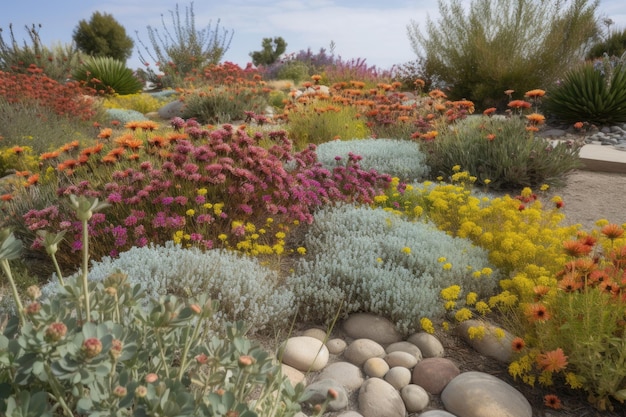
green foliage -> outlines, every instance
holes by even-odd
[[[518,190],[525,187],[537,187],[543,184],[560,185],[566,173],[580,167],[579,154],[580,144],[568,142],[553,143],[526,130],[526,123],[516,115],[510,119],[490,118],[478,116],[456,125],[453,129],[443,131],[434,141],[425,144],[424,152],[428,155],[428,164],[431,168],[431,176],[451,177],[454,165],[459,165],[476,177],[481,185],[488,179],[489,188],[500,190]]]
[[[584,56],[584,45],[597,34],[598,30],[595,13],[599,2],[583,0],[565,4],[559,0],[542,1],[524,0],[517,1],[501,0],[472,0],[470,5],[465,5],[459,0],[438,0],[440,21],[426,20],[426,34],[422,34],[416,22],[408,26],[409,37],[416,55],[424,59],[426,73],[437,78],[450,89],[448,95],[451,99],[471,99],[480,109],[493,106],[504,107],[506,102],[502,92],[509,89],[521,91],[544,87],[560,77],[564,69],[570,68]]]
[[[610,56],[622,56],[626,51],[626,29],[620,31],[615,31],[610,34],[607,39],[594,45],[587,54],[587,59],[592,60],[597,58],[601,58],[606,54]]]
[[[195,16],[192,1],[189,7],[186,6],[184,24],[181,18],[178,3],[174,11],[170,11],[172,26],[171,30],[166,24],[162,14],[161,17],[163,32],[151,26],[147,26],[149,40],[154,51],[151,51],[140,39],[139,42],[147,54],[147,56],[166,76],[183,78],[194,71],[198,71],[210,64],[218,64],[229,49],[234,33],[225,29],[220,30],[220,19],[213,30],[210,23],[205,29],[197,30],[195,24]],[[148,66],[150,63],[139,50],[139,59]]]
[[[125,62],[131,56],[134,43],[132,39],[126,34],[126,30],[117,22],[111,14],[106,13],[94,12],[89,22],[85,20],[81,20],[73,33],[73,39],[79,49],[84,53],[91,56],[102,57],[109,57],[119,61]]]
[[[72,140],[84,140],[94,134],[92,123],[76,119],[72,119],[56,114],[51,108],[31,102],[19,103],[9,103],[0,97],[0,134],[1,138],[0,147],[25,146],[31,147],[35,155],[55,149]]]
[[[350,154],[355,154],[362,158],[359,162],[362,169],[367,170],[374,169],[378,172],[387,174],[405,181],[418,181],[424,179],[429,172],[429,168],[426,164],[426,156],[421,152],[418,143],[408,141],[387,139],[359,139],[361,140],[331,141],[320,144],[316,149],[318,159],[324,167],[331,170],[343,161],[348,159]]]
[[[491,266],[484,251],[472,245],[468,240],[453,238],[430,224],[409,221],[387,210],[344,205],[320,210],[305,237],[305,246],[312,255],[297,263],[288,283],[296,295],[302,319],[330,324],[337,314],[346,315],[355,312],[370,312],[383,315],[393,321],[402,332],[408,334],[419,329],[421,317],[441,317],[443,313],[438,297],[440,290],[455,283],[479,294],[490,294],[497,286],[497,274],[483,275],[480,271]]]
[[[370,137],[370,132],[364,121],[356,117],[358,110],[353,107],[341,106],[337,107],[333,106],[326,106],[322,107],[320,103],[310,102],[307,104],[301,105],[296,109],[292,110],[289,116],[288,130],[290,139],[292,140],[296,149],[304,149],[310,144],[319,144],[339,138],[350,139],[360,139]]]
[[[89,87],[104,95],[113,94],[117,94],[121,95],[138,93],[143,88],[143,84],[136,78],[131,70],[125,66],[124,62],[108,57],[90,57],[85,60],[80,67],[75,70],[73,74],[73,78],[84,83]]]
[[[278,79],[290,80],[297,84],[304,80],[309,78],[309,68],[304,62],[297,60],[292,60],[281,66],[277,74]]]
[[[18,42],[14,33],[12,24],[9,24],[9,30],[10,41],[5,41],[2,35],[3,30],[0,27],[0,70],[6,71],[26,73],[29,66],[33,65],[42,69],[48,77],[60,82],[64,82],[70,75],[72,71],[79,63],[80,57],[80,53],[74,44],[59,45],[48,47],[42,44],[39,32],[41,25],[36,26],[26,27],[30,44],[25,41],[22,43]]]
[[[89,294],[93,301],[95,321],[79,324],[81,298],[80,283],[71,279],[55,298],[43,301],[33,300],[28,305],[26,322],[18,329],[17,320],[11,319],[0,338],[0,382],[3,394],[0,410],[4,415],[18,415],[16,409],[27,411],[25,415],[53,415],[54,410],[62,410],[64,415],[175,415],[184,416],[201,415],[226,416],[235,411],[241,416],[289,416],[298,411],[302,387],[293,388],[270,355],[244,336],[246,330],[242,323],[225,324],[220,335],[209,331],[218,304],[204,297],[184,301],[174,296],[148,300],[147,312],[139,305],[145,298],[138,286],[131,287],[123,274],[112,273],[103,282],[90,285]]]
[[[239,120],[245,120],[246,116],[244,112],[249,111],[260,114],[264,112],[267,105],[267,99],[265,94],[261,94],[257,91],[252,89],[242,88],[217,87],[199,91],[195,91],[185,97],[185,104],[182,117],[186,119],[194,118],[199,122],[203,124],[212,124],[227,123]]]
[[[551,89],[544,104],[546,112],[563,121],[571,123],[586,122],[598,125],[608,125],[626,122],[626,62],[612,63],[610,59],[606,58],[595,63],[586,63],[566,73],[563,80]]]
[[[263,38],[261,51],[254,51],[249,54],[252,59],[253,65],[258,66],[262,65],[265,66],[273,64],[286,50],[287,44],[282,37],[276,37],[272,39],[270,38]]]

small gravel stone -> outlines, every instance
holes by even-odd
[[[409,384],[401,389],[401,397],[404,401],[407,412],[412,413],[421,411],[427,407],[430,401],[430,395],[421,387],[417,385],[413,384]]]
[[[335,338],[334,339],[330,339],[326,344],[327,347],[330,353],[334,355],[339,355],[344,352],[347,346],[347,344],[343,339]]]
[[[404,367],[397,366],[390,369],[384,376],[384,380],[394,387],[395,389],[400,390],[406,386],[411,382],[411,371]]]
[[[375,357],[367,360],[363,366],[363,370],[368,377],[372,377],[383,378],[385,374],[390,370],[389,366],[385,360],[379,357]]]

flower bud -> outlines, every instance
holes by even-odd
[[[32,285],[27,288],[26,293],[28,297],[32,300],[37,300],[42,294],[40,288],[36,285]]]
[[[331,388],[329,388],[327,392],[328,397],[329,397],[333,399],[337,399],[339,395],[337,391],[335,389]]]
[[[117,295],[117,289],[113,287],[107,287],[106,289],[105,287],[105,292],[109,295],[113,297]]]
[[[65,324],[61,322],[54,322],[48,326],[45,332],[45,340],[51,342],[55,342],[60,340],[65,336],[67,332],[67,328]]]
[[[100,340],[96,338],[89,338],[84,341],[81,349],[83,352],[86,358],[90,359],[96,357],[101,353],[102,349],[102,344]]]
[[[118,359],[121,355],[123,347],[123,342],[118,339],[113,339],[112,344],[110,351],[110,355],[114,358],[112,359]]]
[[[148,392],[146,387],[142,385],[139,385],[135,390],[135,396],[139,398],[144,398],[147,394]]]
[[[113,395],[119,398],[122,398],[126,396],[127,394],[127,389],[124,387],[118,385],[118,386],[115,387],[113,391]]]
[[[206,364],[208,361],[208,357],[206,354],[202,353],[203,354],[200,354],[195,357],[196,361],[200,364]]]
[[[158,375],[154,373],[150,373],[146,375],[145,380],[146,383],[153,383],[157,381],[159,377],[158,376]]]
[[[194,314],[199,315],[197,314],[201,314],[202,310],[200,306],[197,304],[192,304],[190,307],[190,308]]]
[[[240,367],[246,367],[252,365],[255,361],[255,359],[251,356],[247,355],[243,355],[239,357],[238,362],[238,363]]]
[[[41,307],[40,303],[36,302],[32,302],[24,309],[26,314],[31,315],[33,315],[37,313],[41,310]]]

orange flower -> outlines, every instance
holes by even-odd
[[[125,124],[124,127],[133,131],[140,127],[141,122],[137,121],[130,121]]]
[[[101,130],[97,137],[103,139],[108,139],[112,134],[112,129],[110,128],[106,128]]]
[[[434,99],[441,98],[447,98],[447,96],[441,90],[437,89],[436,89],[429,92],[429,96]]]
[[[583,122],[576,122],[573,126],[574,128],[579,130],[583,128],[584,125]]]
[[[577,278],[575,274],[568,274],[562,279],[558,283],[558,288],[566,292],[573,292],[578,290],[582,288],[583,284]]]
[[[536,132],[540,130],[535,126],[528,126],[524,129],[527,131],[532,132]]]
[[[526,315],[528,319],[532,322],[540,321],[541,322],[549,320],[551,316],[544,304],[538,303],[534,303],[536,304],[531,304],[527,306],[526,311]]]
[[[533,105],[532,104],[523,100],[514,100],[508,103],[508,107],[515,108],[515,109],[519,108],[523,109],[525,108],[529,108]]]
[[[435,103],[434,109],[438,111],[442,111],[446,110],[446,106],[442,104],[438,103],[436,105]]]
[[[425,81],[419,78],[414,81],[414,86],[415,84],[416,88],[423,88],[425,85]]]
[[[72,159],[68,159],[57,165],[57,170],[59,171],[63,171],[67,169],[72,169],[78,165],[79,161]]]
[[[588,255],[592,251],[592,247],[585,244],[579,240],[571,240],[563,242],[563,247],[565,251],[568,256],[577,257]]]
[[[14,146],[9,150],[18,155],[24,152],[24,148],[20,146]]]
[[[68,152],[75,148],[76,148],[79,146],[79,142],[76,140],[69,143],[63,145],[59,150],[61,152]]]
[[[620,237],[624,234],[624,229],[620,226],[616,224],[607,224],[601,229],[601,233],[611,240],[616,239]]]
[[[82,150],[81,155],[87,156],[88,157],[91,155],[99,153],[103,148],[104,144],[100,142],[95,145],[91,147],[86,148]]]
[[[496,135],[494,134],[488,134],[486,137],[487,140],[492,141],[496,138]]]
[[[168,141],[163,137],[159,136],[155,136],[149,139],[148,140],[148,144],[157,147],[162,147],[166,145]]]
[[[545,91],[540,89],[534,89],[529,91],[524,94],[525,97],[534,98],[539,98],[544,96],[545,95]]]
[[[544,405],[551,408],[556,409],[560,409],[561,407],[561,401],[558,396],[551,394],[549,394],[544,396]]]
[[[490,116],[494,114],[497,110],[494,106],[483,111],[483,115],[488,116]]]
[[[533,292],[535,293],[538,298],[540,298],[544,296],[549,292],[551,288],[549,286],[543,285],[538,285],[533,288]]]
[[[540,125],[544,123],[546,118],[542,115],[537,113],[533,113],[526,116],[530,123],[534,125]]]
[[[512,340],[512,344],[511,345],[514,352],[519,352],[523,350],[525,346],[525,343],[523,339],[519,337],[517,337]]]
[[[53,159],[58,157],[60,153],[57,151],[53,151],[55,152],[46,152],[41,154],[40,156],[40,160],[45,161],[43,160]]]
[[[551,372],[558,372],[565,369],[568,364],[566,356],[561,348],[557,348],[556,350],[547,352],[542,354],[539,354],[536,359],[538,364],[543,370]]]
[[[38,173],[32,175],[27,179],[26,186],[31,186],[37,184],[39,180],[40,176]]]
[[[147,120],[149,121],[143,121],[139,123],[139,127],[143,130],[146,131],[153,131],[157,129],[158,129],[159,126],[157,122],[151,121]]]
[[[514,90],[510,89],[506,90],[504,92],[505,95],[510,96],[515,92]]]
[[[0,200],[3,201],[11,201],[13,199],[13,195],[9,193],[5,194],[0,195]]]

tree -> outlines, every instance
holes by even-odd
[[[81,20],[73,33],[73,39],[79,49],[86,54],[96,57],[110,57],[120,61],[124,62],[131,56],[134,43],[132,39],[126,35],[126,30],[114,19],[112,15],[105,13],[95,12],[91,17],[90,21]]]
[[[460,0],[438,0],[440,18],[437,23],[427,17],[426,34],[422,34],[414,20],[408,27],[408,35],[414,51],[425,63],[425,71],[443,83],[451,99],[471,99],[480,107],[501,106],[507,101],[503,91],[513,89],[520,95],[531,89],[545,88],[558,79],[566,70],[579,63],[583,59],[586,47],[600,30],[595,14],[598,6],[598,0],[541,0],[473,0],[465,7]]]
[[[250,53],[254,66],[261,66],[259,65],[267,66],[272,64],[277,61],[280,56],[286,51],[287,44],[282,37],[276,37],[272,40],[271,38],[263,38],[261,51],[255,51]]]
[[[154,51],[149,50],[136,33],[140,43],[150,58],[164,74],[184,76],[195,70],[199,70],[210,64],[218,64],[230,46],[234,32],[224,29],[220,32],[220,19],[213,31],[210,23],[205,29],[196,31],[193,1],[190,6],[186,8],[185,19],[185,24],[182,23],[178,3],[174,11],[170,11],[174,31],[170,31],[165,23],[164,16],[161,15],[163,34],[153,27],[147,26],[149,39]],[[151,63],[139,52],[139,57],[143,64],[147,66]]]

